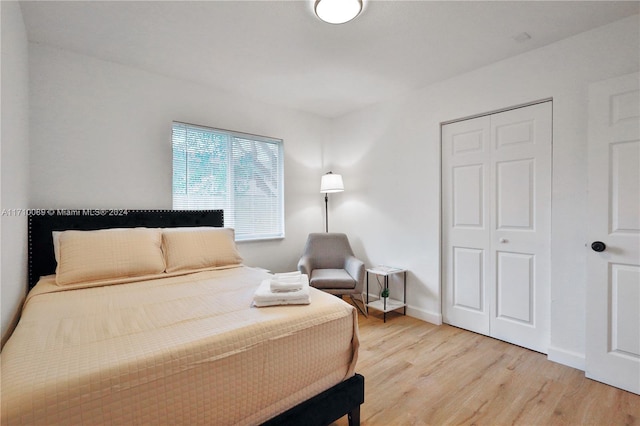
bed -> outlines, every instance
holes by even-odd
[[[2,424],[289,424],[326,425],[347,414],[350,424],[359,424],[359,408],[364,399],[364,378],[355,372],[358,347],[357,314],[353,307],[332,296],[311,288],[310,305],[261,308],[251,307],[252,296],[260,282],[270,276],[265,270],[243,266],[223,224],[223,211],[47,211],[29,218],[29,291],[20,321],[2,351]],[[116,241],[124,247],[119,268],[138,268],[136,274],[124,273],[114,277],[94,265],[86,244],[99,244]],[[216,263],[203,264],[198,251],[190,252],[193,238],[216,239]],[[148,254],[147,247],[157,248],[160,237],[163,272],[159,272],[155,252]],[[125,251],[135,246],[134,255]]]

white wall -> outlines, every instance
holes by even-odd
[[[0,208],[4,212],[0,220],[1,247],[0,252],[0,301],[2,342],[13,327],[21,302],[26,294],[27,270],[27,235],[26,216],[13,209],[27,209],[28,205],[28,160],[29,156],[28,123],[28,47],[25,28],[19,3],[1,1],[0,5],[1,25],[1,104],[0,183],[1,187]]]
[[[294,270],[308,233],[323,230],[323,206],[319,188],[322,158],[321,150],[328,124],[327,120],[306,114],[262,104],[187,82],[164,77],[136,69],[37,44],[30,44],[31,172],[31,205],[40,208],[95,208],[162,209],[171,208],[172,169],[171,126],[173,120],[268,136],[283,139],[285,148],[285,190],[286,238],[282,240],[240,243],[239,248],[247,264],[264,267],[276,271]]]
[[[551,359],[580,368],[584,368],[585,332],[585,274],[587,226],[587,165],[586,160],[588,83],[638,70],[640,53],[638,15],[574,37],[430,86],[395,100],[376,105],[337,120],[326,148],[327,160],[336,164],[333,171],[343,173],[346,190],[334,204],[332,215],[335,230],[347,231],[369,264],[387,264],[405,267],[409,270],[408,299],[410,314],[434,322],[441,321],[440,261],[440,122],[553,97],[553,196],[551,311]]]

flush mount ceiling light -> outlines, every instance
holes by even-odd
[[[332,24],[340,24],[348,22],[358,16],[362,9],[363,5],[363,0],[316,0],[315,2],[314,11],[319,18],[325,22]]]

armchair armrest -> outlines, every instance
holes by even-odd
[[[311,272],[312,270],[311,263],[311,259],[307,256],[303,255],[299,260],[297,266],[298,270],[303,274],[306,274],[309,278],[310,280],[311,276]]]
[[[356,281],[356,292],[362,292],[364,288],[365,268],[364,262],[354,256],[349,256],[345,259],[344,268]]]

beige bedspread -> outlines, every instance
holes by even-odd
[[[311,305],[260,308],[250,307],[253,293],[266,274],[262,270],[241,267],[133,283],[63,291],[45,278],[34,288],[24,308],[21,320],[1,353],[1,424],[173,424],[258,424],[353,375],[358,351],[357,314],[353,307],[331,295],[311,289]]]

